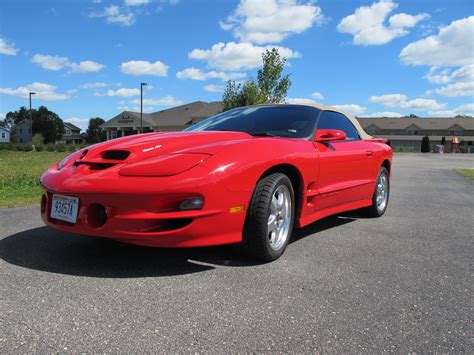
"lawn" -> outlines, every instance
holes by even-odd
[[[66,152],[33,152],[11,151],[0,150],[0,208],[21,206],[30,204],[39,203],[41,189],[39,185],[39,178],[44,171],[50,166],[63,158],[70,153]]]
[[[471,180],[474,180],[474,168],[460,168],[455,170],[457,171],[457,172],[465,176]]]

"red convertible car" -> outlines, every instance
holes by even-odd
[[[383,139],[375,139],[364,132],[358,121],[335,108],[320,106],[278,104],[243,107],[224,112],[179,132],[159,132],[123,137],[81,149],[48,169],[41,178],[42,188],[41,215],[46,224],[59,230],[93,236],[110,238],[133,244],[163,247],[191,247],[238,243],[250,255],[268,261],[278,259],[286,248],[294,228],[302,227],[327,216],[360,208],[373,217],[384,215],[389,199],[392,151]]]

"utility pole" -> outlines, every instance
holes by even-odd
[[[140,103],[141,106],[140,111],[140,121],[141,133],[145,133],[143,131],[143,86],[146,86],[147,84],[148,83],[141,82],[140,85],[141,98]]]
[[[29,92],[29,107],[30,119],[32,119],[32,95],[34,95],[37,93],[35,92]]]

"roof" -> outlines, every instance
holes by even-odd
[[[72,130],[79,130],[80,132],[81,128],[78,127],[73,124],[68,122],[64,122],[64,126],[67,127]]]
[[[417,126],[422,130],[448,130],[453,126],[457,125],[466,130],[474,130],[474,118],[396,118],[365,118],[361,117],[357,119],[364,128],[374,125],[381,129],[393,129],[404,130],[413,125]]]
[[[172,126],[170,127],[179,126],[185,126],[189,124],[215,115],[223,111],[221,102],[212,102],[208,103],[200,101],[190,103],[149,114],[149,117],[153,124],[161,127]]]
[[[140,120],[140,113],[129,111],[124,111],[117,115],[108,121],[101,125],[102,128],[113,127],[138,127],[141,125]],[[143,122],[144,126],[154,126],[149,118],[149,116],[151,115],[143,113]]]
[[[1,129],[7,132],[10,132],[10,129],[6,127],[2,126],[0,126],[0,130]]]
[[[209,102],[198,101],[148,114],[143,113],[143,121],[144,125],[152,127],[182,127],[199,121],[222,112],[222,106],[221,102]],[[101,126],[102,128],[113,127],[136,127],[140,126],[140,112],[124,111],[103,124]]]

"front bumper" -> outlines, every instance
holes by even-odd
[[[241,241],[246,210],[235,213],[234,206],[247,206],[250,196],[241,193],[229,192],[217,176],[208,176],[205,180],[183,174],[167,177],[122,177],[112,180],[97,179],[95,183],[87,177],[72,185],[70,179],[65,180],[52,168],[45,173],[41,180],[43,188],[41,215],[46,224],[61,231],[113,239],[133,244],[162,247],[194,247],[236,243]],[[78,218],[75,224],[50,218],[52,196],[56,193],[79,198]],[[200,210],[179,211],[176,207],[181,200],[198,195],[204,199],[204,207]],[[99,218],[97,206],[104,209],[105,222]]]

